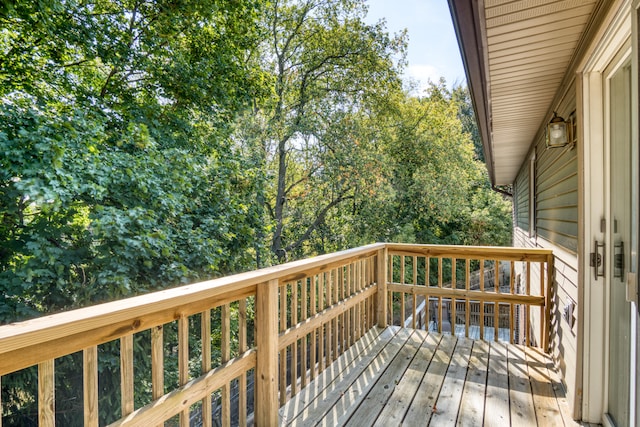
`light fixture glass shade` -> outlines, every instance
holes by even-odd
[[[551,121],[547,126],[547,138],[546,142],[547,147],[563,147],[569,143],[568,128],[568,123],[564,121],[563,117],[559,117],[554,112],[554,117]]]

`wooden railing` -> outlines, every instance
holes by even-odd
[[[553,266],[553,256],[550,250],[538,249],[390,244],[386,246],[388,271],[385,275],[388,297],[386,321],[390,324],[422,328],[479,339],[499,340],[537,346],[548,350]]]
[[[376,244],[364,247],[113,302],[0,327],[0,381],[5,387],[16,374],[31,372],[38,376],[36,390],[23,390],[23,398],[37,400],[37,419],[40,426],[55,426],[60,404],[56,398],[70,366],[81,368],[82,378],[74,399],[82,401],[77,413],[85,426],[110,425],[188,425],[192,421],[209,427],[216,418],[221,425],[240,424],[277,425],[278,408],[303,388],[374,325],[402,324],[407,321],[417,327],[420,314],[428,319],[434,310],[436,322],[423,325],[441,331],[447,314],[453,315],[453,333],[464,318],[467,331],[473,324],[470,306],[478,305],[480,339],[488,327],[499,324],[500,311],[485,311],[488,306],[509,307],[511,340],[517,327],[524,329],[526,343],[531,343],[529,321],[531,307],[541,307],[539,318],[541,343],[547,349],[552,258],[549,251],[516,249]],[[488,259],[501,272],[499,260],[509,266],[508,293],[494,277],[493,287]],[[515,293],[515,270],[525,266],[520,291]],[[120,400],[117,414],[103,410],[108,405],[113,409],[113,396]],[[514,322],[517,310],[523,310],[523,322]],[[104,377],[117,390],[106,390]],[[534,275],[539,275],[538,285],[533,287]]]

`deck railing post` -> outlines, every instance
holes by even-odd
[[[551,351],[550,346],[550,334],[551,312],[551,305],[552,291],[554,284],[554,255],[550,253],[547,257],[547,282],[545,290],[545,326],[543,342],[544,350],[547,354]]]
[[[383,328],[387,326],[387,273],[388,251],[386,246],[378,251],[376,259],[377,266],[376,271],[376,281],[378,289],[377,292],[377,323],[379,327]]]
[[[277,387],[278,359],[278,290],[279,282],[277,278],[258,285],[256,296],[256,309],[255,320],[257,329],[256,334],[257,357],[256,366],[256,383],[255,422],[257,427],[266,426],[274,426],[278,424],[278,391]]]

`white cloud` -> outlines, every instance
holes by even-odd
[[[428,88],[429,81],[436,82],[443,76],[443,72],[433,65],[423,64],[419,64],[415,65],[409,65],[406,70],[405,76],[409,79],[415,81],[417,85],[416,89],[419,95],[423,95],[425,90]]]

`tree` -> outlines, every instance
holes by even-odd
[[[357,154],[359,137],[352,125],[355,115],[364,114],[371,105],[399,86],[397,57],[403,57],[405,42],[404,37],[390,38],[381,24],[374,26],[366,25],[362,19],[366,11],[363,1],[347,0],[300,1],[274,1],[267,11],[266,20],[269,36],[262,49],[262,61],[265,68],[274,72],[273,98],[256,109],[263,118],[264,127],[259,131],[265,165],[275,172],[264,203],[273,223],[271,249],[280,261],[292,253],[304,254],[304,246],[332,212],[353,200],[357,191],[358,173]]]
[[[1,8],[0,73],[0,243],[0,278],[8,303],[0,307],[1,322],[98,302],[248,268],[252,263],[256,228],[260,227],[260,214],[250,202],[259,178],[254,166],[235,151],[228,123],[254,99],[260,98],[262,71],[247,64],[246,51],[258,43],[258,4],[251,1],[98,1],[90,2],[47,0],[9,3]]]

